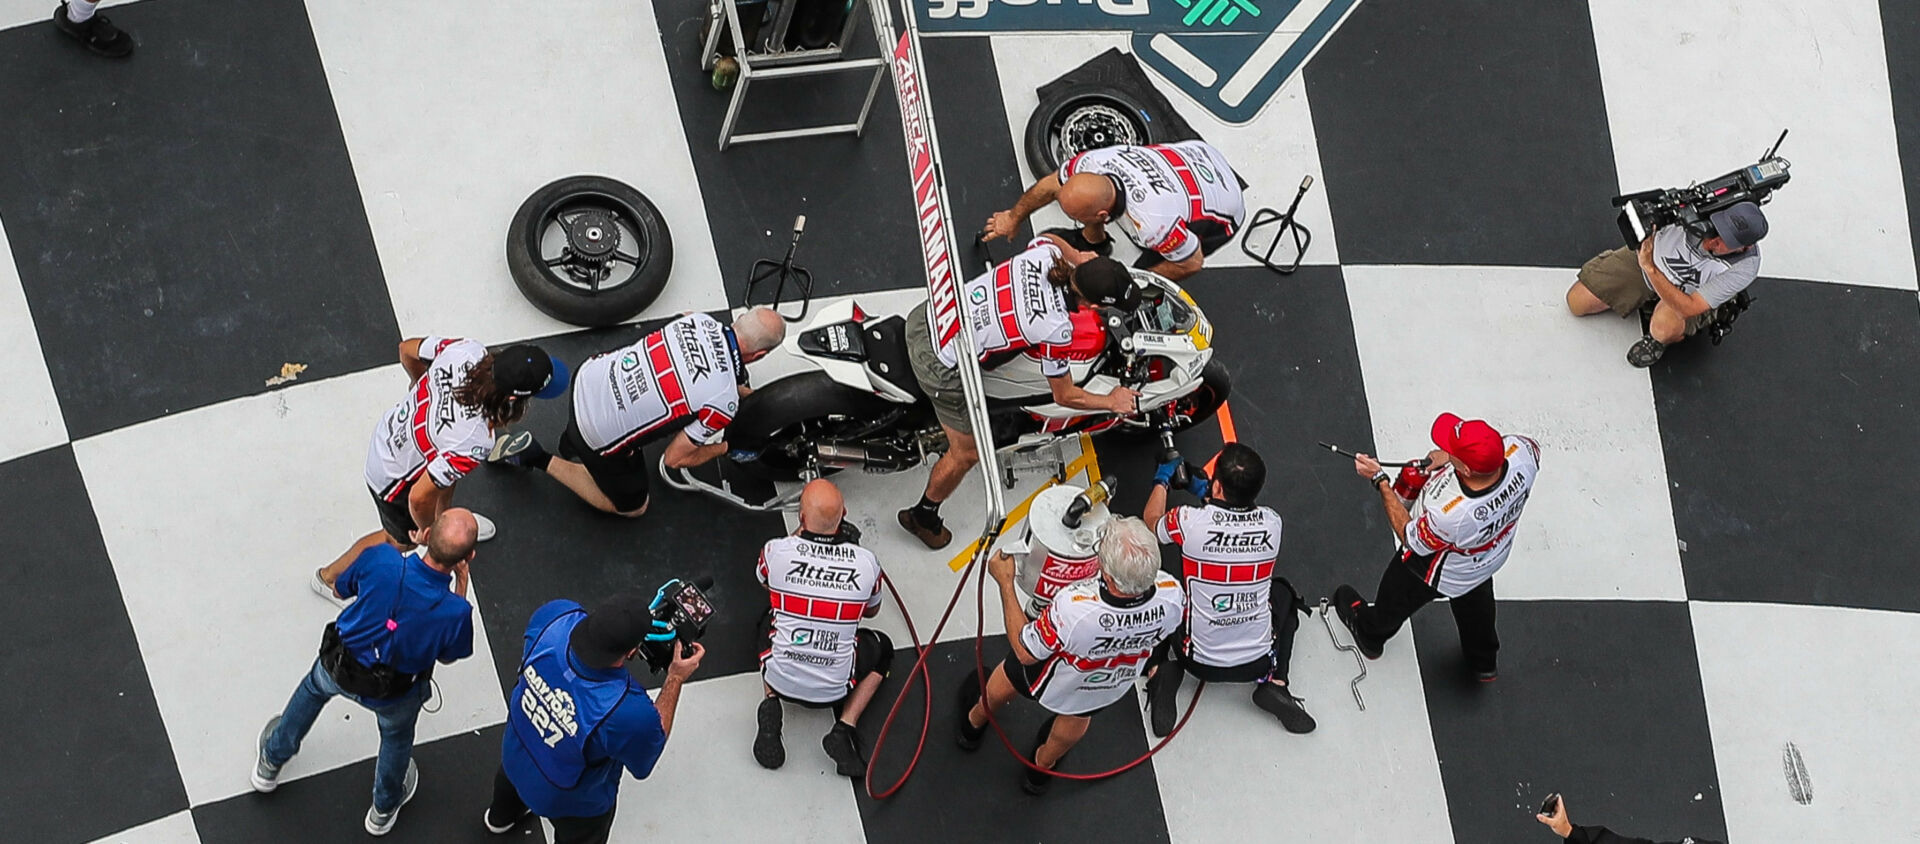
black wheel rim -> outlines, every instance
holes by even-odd
[[[526,248],[545,276],[558,286],[586,296],[594,296],[630,285],[640,277],[652,257],[652,241],[642,211],[629,201],[601,191],[585,190],[562,195],[544,207],[527,233]]]
[[[1062,164],[1080,152],[1116,145],[1138,145],[1146,142],[1145,126],[1120,103],[1102,98],[1091,98],[1077,102],[1060,111],[1049,127],[1048,141],[1056,158],[1056,164]]]

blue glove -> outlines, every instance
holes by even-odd
[[[1210,480],[1203,469],[1195,467],[1189,471],[1190,476],[1187,491],[1197,498],[1205,499],[1210,487]]]
[[[1179,458],[1159,464],[1153,482],[1158,485],[1171,487],[1173,477],[1183,463]]]
[[[732,461],[737,464],[757,461],[760,455],[759,450],[737,449],[732,449],[727,452],[726,456]]]

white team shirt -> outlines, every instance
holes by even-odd
[[[1199,238],[1188,229],[1188,224],[1202,219],[1218,221],[1233,233],[1245,218],[1245,200],[1236,177],[1220,150],[1203,141],[1193,140],[1164,145],[1107,147],[1079,153],[1063,164],[1058,174],[1061,181],[1083,171],[1116,177],[1124,190],[1124,213],[1116,222],[1136,245],[1176,262],[1192,257],[1200,247]]]
[[[1221,668],[1246,664],[1269,654],[1273,644],[1271,586],[1282,530],[1280,515],[1267,507],[1233,508],[1209,504],[1199,507],[1181,506],[1170,509],[1155,527],[1161,542],[1179,544],[1188,598],[1187,623],[1188,653],[1201,664]]]
[[[702,312],[678,318],[631,345],[597,355],[582,363],[575,379],[573,406],[576,424],[586,444],[605,455],[651,441],[652,436],[679,428],[696,446],[717,443],[738,409],[740,386],[746,384],[746,372],[730,329]]]
[[[851,542],[826,542],[795,535],[771,539],[763,548],[757,569],[758,580],[768,587],[773,611],[773,633],[767,649],[761,655],[764,682],[781,696],[808,702],[829,703],[846,696],[854,683],[856,631],[867,609],[880,605],[880,566],[873,552]]]
[[[1538,472],[1539,445],[1529,437],[1505,436],[1506,475],[1494,486],[1474,496],[1465,492],[1452,466],[1441,469],[1426,485],[1413,508],[1401,543],[1415,555],[1431,557],[1423,574],[1425,582],[1449,598],[1462,596],[1493,576],[1506,563],[1513,546],[1517,524]]]
[[[411,386],[408,397],[390,408],[373,433],[364,469],[366,484],[386,501],[402,500],[413,481],[425,473],[436,486],[446,489],[482,462],[492,447],[493,434],[481,411],[458,404],[453,393],[464,381],[466,371],[489,352],[484,345],[474,340],[428,336],[420,342],[419,357],[431,362],[426,372]]]
[[[1061,290],[1046,279],[1061,253],[1049,239],[1035,238],[1026,250],[983,274],[965,282],[961,294],[965,307],[970,308],[976,348],[984,365],[1019,352],[1039,360],[1042,373],[1050,378],[1068,374],[1073,326]],[[937,348],[939,359],[950,368],[958,365],[958,342],[948,341]],[[927,319],[933,320],[931,308]]]
[[[1126,608],[1111,605],[1103,597],[1099,578],[1082,580],[1061,590],[1037,619],[1023,627],[1020,634],[1023,646],[1042,663],[1029,669],[1037,681],[1031,692],[1045,708],[1060,715],[1088,714],[1118,700],[1131,687],[1154,648],[1179,626],[1184,602],[1182,588],[1171,576],[1162,574],[1157,578],[1155,591],[1140,604]]]

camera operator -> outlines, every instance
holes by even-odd
[[[881,568],[874,553],[858,545],[859,531],[844,521],[846,511],[840,491],[827,479],[815,479],[804,486],[800,500],[800,529],[793,535],[772,539],[762,549],[756,575],[768,587],[772,606],[761,624],[768,648],[760,655],[765,696],[758,708],[758,732],[752,752],[764,768],[779,769],[786,758],[781,736],[784,699],[809,708],[832,708],[838,717],[821,743],[841,776],[864,777],[867,765],[855,731],[859,719],[889,672],[895,649],[882,631],[859,627],[859,619],[876,616],[881,607]]]
[[[1714,234],[1705,238],[1681,225],[1654,228],[1635,251],[1624,247],[1601,253],[1583,266],[1565,298],[1575,316],[1589,316],[1610,310],[1625,318],[1654,303],[1646,334],[1628,350],[1627,359],[1634,367],[1648,367],[1660,359],[1667,347],[1696,333],[1711,322],[1715,309],[1733,299],[1757,278],[1760,265],[1759,241],[1768,233],[1768,222],[1757,204],[1742,201],[1715,213],[1709,217]]]
[[[1564,798],[1555,797],[1553,812],[1535,814],[1536,819],[1547,826],[1556,834],[1574,844],[1719,844],[1710,840],[1688,837],[1676,842],[1656,842],[1650,839],[1624,836],[1614,833],[1605,827],[1572,825],[1570,821]]]
[[[1155,736],[1167,736],[1175,725],[1177,690],[1188,671],[1205,682],[1252,683],[1254,704],[1278,718],[1287,731],[1298,734],[1312,732],[1318,724],[1288,689],[1291,649],[1305,603],[1286,579],[1274,575],[1283,522],[1275,510],[1254,504],[1267,474],[1260,455],[1245,444],[1227,443],[1214,458],[1214,477],[1194,476],[1188,490],[1204,500],[1202,505],[1167,508],[1168,490],[1181,463],[1177,460],[1161,465],[1141,517],[1155,526],[1159,541],[1180,545],[1188,607],[1183,628],[1157,650],[1147,687],[1150,724]]]
[[[1383,573],[1373,603],[1367,603],[1353,586],[1341,583],[1333,595],[1333,605],[1363,656],[1374,660],[1412,614],[1438,597],[1448,597],[1470,673],[1481,683],[1497,679],[1496,605],[1492,578],[1510,557],[1517,525],[1538,472],[1539,446],[1530,437],[1503,436],[1485,422],[1442,412],[1432,425],[1430,438],[1439,449],[1428,454],[1431,476],[1420,476],[1408,490],[1413,498],[1412,510],[1375,459],[1362,453],[1355,458],[1355,473],[1370,479],[1379,494],[1399,547]]]
[[[989,572],[999,586],[1003,617],[1012,652],[992,672],[982,695],[977,674],[970,670],[961,690],[957,744],[966,751],[977,750],[990,727],[987,722],[989,710],[998,711],[1017,694],[1035,701],[1052,714],[1042,724],[1030,756],[1040,770],[1022,769],[1021,788],[1032,796],[1045,793],[1052,784],[1050,773],[1087,731],[1092,715],[1124,697],[1155,648],[1180,624],[1184,598],[1179,582],[1159,571],[1159,549],[1153,533],[1139,518],[1117,517],[1102,524],[1098,546],[1101,576],[1080,581],[1060,590],[1038,619],[1028,623],[1015,582],[1016,561],[1002,551],[989,559]]]
[[[649,777],[670,735],[682,686],[699,666],[705,652],[701,645],[667,642],[674,654],[655,700],[626,669],[655,628],[651,596],[630,592],[615,597],[588,612],[574,600],[554,600],[534,611],[526,630],[517,683],[509,695],[501,765],[496,774],[493,798],[482,820],[491,833],[505,833],[534,813],[553,822],[556,844],[606,844],[613,821],[623,768],[638,779]]]

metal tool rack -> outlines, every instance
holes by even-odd
[[[868,0],[852,0],[839,37],[827,47],[808,49],[785,48],[796,0],[783,0],[770,26],[758,33],[766,36],[765,50],[755,51],[746,42],[737,4],[732,0],[709,0],[707,34],[703,52],[703,70],[711,72],[717,62],[722,26],[731,34],[740,71],[718,136],[718,149],[725,150],[732,144],[838,134],[861,134],[887,67],[891,44],[886,43],[882,26],[873,27],[880,55],[861,59],[843,58],[863,14],[868,12]],[[862,71],[871,71],[871,78],[858,116],[853,122],[736,134],[735,129],[752,81],[784,79]]]

